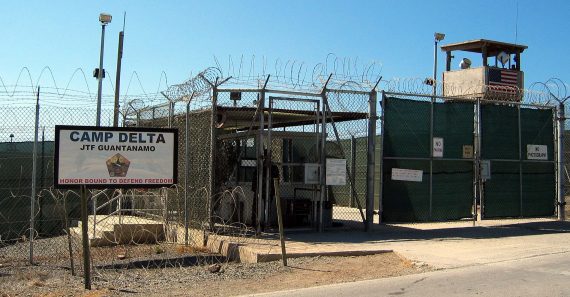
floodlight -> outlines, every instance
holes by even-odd
[[[504,66],[507,62],[508,63],[510,59],[510,55],[503,51],[501,51],[496,57],[499,62]]]
[[[112,16],[110,14],[106,13],[101,13],[99,16],[99,21],[100,21],[102,25],[106,25],[110,23],[112,19]]]
[[[434,32],[434,37],[436,41],[440,41],[444,39],[445,38],[445,34],[444,33],[440,33],[436,32],[435,34]]]
[[[461,69],[466,69],[470,68],[471,64],[472,64],[471,60],[467,58],[463,58],[460,63],[460,65],[459,65]]]

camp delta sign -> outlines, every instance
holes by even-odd
[[[124,128],[77,126],[55,126],[55,160],[54,185],[58,188],[70,188],[83,185],[93,188],[115,188],[158,187],[169,186],[177,183],[177,167],[178,129]]]

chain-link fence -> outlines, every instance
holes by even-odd
[[[374,84],[353,83],[343,79],[331,79],[307,86],[286,83],[269,77],[258,77],[245,80],[226,78],[211,68],[191,80],[170,87],[163,93],[164,101],[150,106],[138,98],[123,105],[122,125],[128,127],[169,127],[179,129],[178,184],[170,188],[144,189],[90,190],[88,207],[88,230],[91,253],[90,263],[98,276],[104,275],[108,268],[153,267],[174,267],[239,258],[238,251],[241,243],[265,243],[277,233],[277,213],[276,198],[280,199],[285,230],[363,230],[372,223],[379,209],[385,221],[418,220],[451,220],[471,217],[478,204],[472,197],[479,197],[473,184],[479,173],[480,153],[493,151],[478,141],[477,127],[485,121],[486,108],[498,113],[491,120],[507,121],[513,108],[522,114],[515,119],[534,124],[515,126],[522,135],[515,140],[517,148],[524,148],[528,144],[549,146],[549,159],[543,162],[524,161],[524,150],[517,151],[518,186],[539,188],[553,177],[554,158],[552,128],[537,129],[553,121],[551,107],[507,105],[490,102],[480,105],[473,102],[459,102],[438,97],[432,105],[430,96],[393,93],[383,99]],[[63,106],[51,103],[40,108],[35,176],[33,162],[35,107],[9,106],[2,109],[0,137],[5,140],[0,144],[2,178],[0,182],[0,263],[30,263],[70,268],[74,274],[82,271],[82,260],[79,192],[53,189],[54,126],[58,124],[75,125],[93,125],[96,110],[83,106]],[[393,168],[421,170],[419,178],[425,182],[404,185],[393,179]],[[503,156],[493,156],[492,182],[509,177],[510,168],[502,168]],[[444,147],[441,157],[432,158],[436,138],[441,139]],[[536,198],[521,198],[525,209],[533,208]],[[112,109],[103,108],[103,123],[111,122]],[[383,119],[377,123],[376,110],[379,106]],[[278,179],[280,192],[275,192],[274,179]],[[237,243],[231,246],[222,244],[225,239]],[[482,127],[505,126],[491,122]],[[486,196],[493,189],[490,183],[485,190]],[[208,251],[224,252],[226,258]],[[413,197],[402,206],[403,197]],[[509,151],[501,145],[496,152]],[[35,180],[36,195],[31,192]]]
[[[53,189],[54,159],[54,125],[59,124],[87,125],[95,123],[95,110],[81,107],[63,106],[54,102],[54,98],[64,101],[69,98],[59,96],[46,89],[42,93],[38,87],[37,92],[16,92],[10,96],[21,96],[21,101],[12,102],[7,100],[1,110],[0,143],[0,166],[1,170],[0,185],[0,245],[1,251],[0,262],[16,266],[29,263],[54,267],[69,267],[75,273],[78,261],[78,239],[72,231],[77,225],[80,213],[78,191],[60,191]],[[113,113],[106,110],[101,118],[107,118]],[[80,97],[83,95],[70,92],[69,97]]]
[[[6,99],[0,113],[0,173],[0,267],[22,268],[31,264],[53,270],[70,270],[73,275],[83,275],[83,250],[81,246],[80,198],[79,190],[59,190],[53,188],[54,170],[54,125],[76,125],[93,126],[95,122],[95,104],[85,104],[83,100],[94,101],[84,93],[68,90],[63,94],[46,88],[36,91],[18,89],[11,93],[0,93]],[[199,263],[225,261],[217,255],[211,256],[204,247],[204,242],[190,242],[199,239],[200,223],[188,225],[196,228],[188,233],[181,223],[188,212],[193,222],[202,222],[185,209],[199,210],[201,206],[185,204],[185,193],[183,185],[168,189],[150,190],[146,189],[90,190],[88,194],[88,243],[90,247],[90,264],[98,276],[109,268],[149,267],[177,267]],[[138,111],[141,105],[135,100],[124,106],[122,119],[125,126],[136,125],[142,126],[157,119],[166,119],[156,127],[183,125],[185,121],[172,117],[174,106],[170,106]],[[104,104],[101,118],[104,125],[112,123],[113,110]],[[200,192],[203,187],[198,179],[195,192]],[[139,112],[134,117],[130,113],[133,109]],[[178,243],[195,243],[186,246]],[[110,98],[104,96],[108,103]]]

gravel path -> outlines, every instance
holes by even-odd
[[[358,257],[318,257],[289,259],[289,267],[283,267],[280,261],[266,263],[246,264],[233,262],[185,267],[153,269],[96,269],[93,275],[92,291],[83,290],[82,275],[72,276],[68,269],[46,266],[22,267],[6,266],[0,267],[0,296],[88,296],[92,297],[101,296],[227,296],[305,287],[340,282],[346,282],[374,278],[397,276],[431,270],[426,266],[419,266],[404,259],[393,253]],[[212,269],[219,269],[219,272],[211,272]]]

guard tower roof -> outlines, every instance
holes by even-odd
[[[521,53],[528,48],[526,45],[513,44],[509,43],[495,41],[483,39],[479,39],[477,40],[473,40],[456,43],[449,44],[441,46],[441,50],[445,52],[449,52],[458,50],[463,51],[478,53],[484,53],[486,48],[486,56],[495,56],[503,51],[509,54],[514,54]]]

